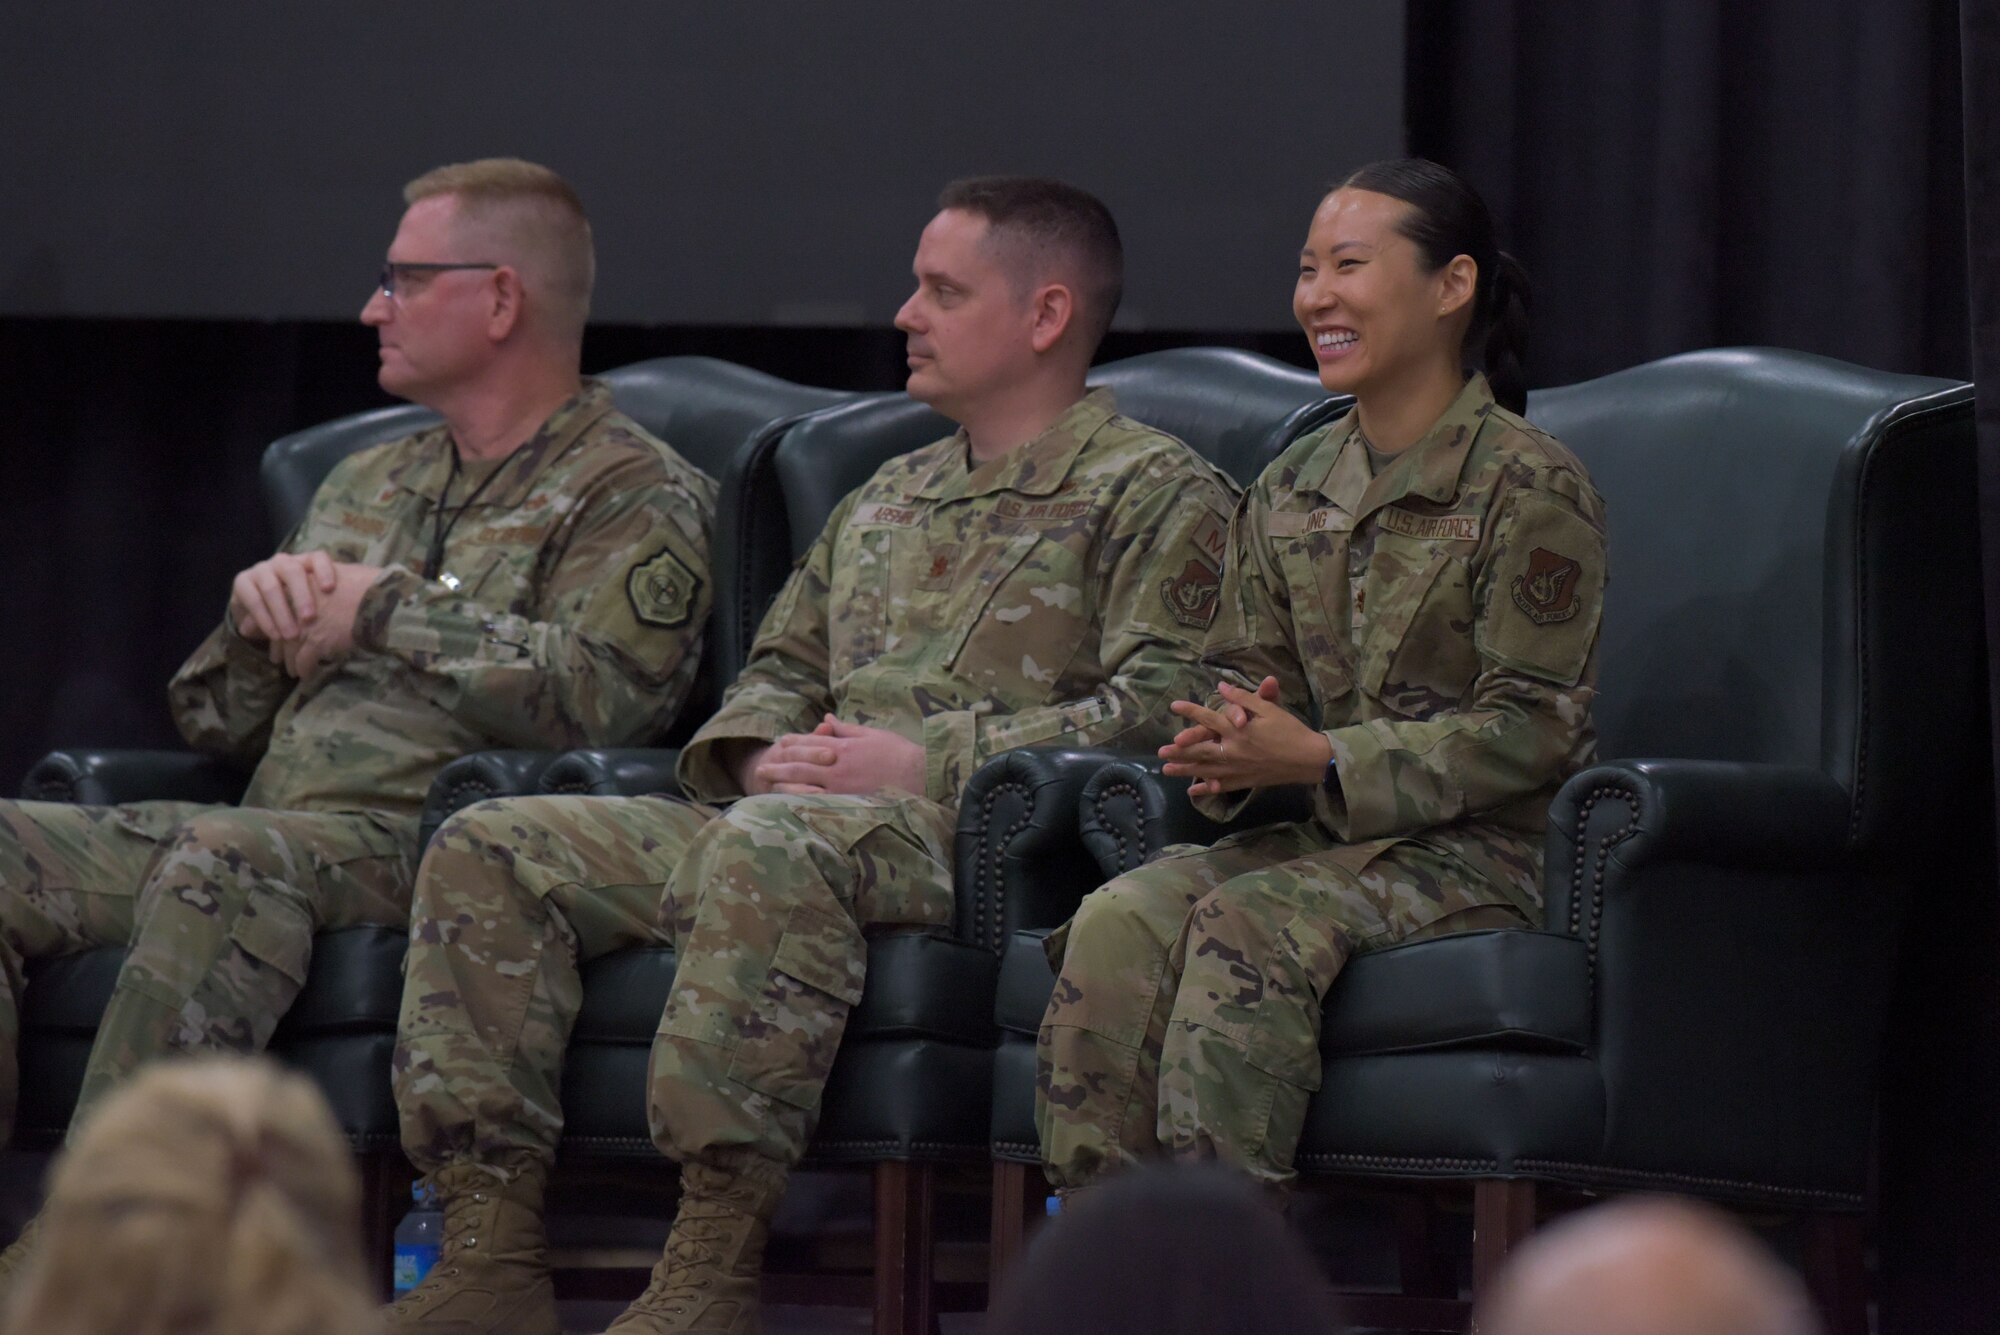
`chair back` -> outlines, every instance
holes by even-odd
[[[1245,350],[1216,347],[1190,347],[1149,353],[1098,366],[1090,374],[1090,384],[1113,389],[1121,413],[1180,439],[1245,487],[1293,440],[1347,411],[1351,397],[1329,398],[1315,374]]]
[[[347,416],[283,436],[265,449],[260,468],[260,481],[274,543],[284,541],[305,515],[315,493],[335,465],[352,453],[435,426],[440,419],[433,411],[410,404],[399,404]]]
[[[724,681],[732,680],[746,662],[759,623],[798,559],[808,551],[839,501],[891,458],[953,433],[953,423],[900,392],[853,395],[847,401],[764,431],[738,455],[724,481],[718,545],[721,552],[712,651]]]
[[[1970,387],[1944,380],[1885,373],[1782,349],[1717,349],[1683,354],[1529,397],[1528,416],[1579,455],[1608,505],[1610,580],[1600,648],[1599,751],[1606,758],[1680,757],[1818,767],[1854,794],[1856,839],[1864,841],[1881,822],[1914,815],[1977,701],[1981,668]]]
[[[751,434],[768,423],[827,406],[845,397],[841,392],[799,385],[759,371],[710,357],[688,356],[653,359],[602,373],[619,409],[711,477],[721,478],[735,452]],[[428,409],[405,403],[352,415],[281,437],[265,450],[260,478],[273,533],[281,540],[303,517],[315,492],[335,464],[352,453],[432,427],[441,419]]]

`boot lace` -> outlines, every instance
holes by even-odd
[[[655,1264],[646,1290],[633,1304],[633,1309],[665,1317],[681,1315],[701,1299],[720,1267],[720,1253],[714,1244],[725,1240],[727,1230],[722,1220],[700,1216],[677,1222],[660,1261]]]
[[[423,1281],[396,1300],[392,1307],[395,1312],[408,1313],[421,1308],[445,1288],[443,1281],[456,1273],[455,1262],[468,1241],[474,1241],[489,1212],[486,1208],[492,1188],[480,1185],[462,1195],[448,1197],[443,1214],[443,1230],[438,1258]]]

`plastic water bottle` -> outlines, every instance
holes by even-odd
[[[443,1217],[428,1185],[421,1181],[412,1186],[412,1206],[394,1231],[393,1292],[399,1298],[418,1285],[426,1276],[439,1257],[443,1230]]]

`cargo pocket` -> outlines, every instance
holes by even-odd
[[[801,906],[791,909],[765,984],[750,1015],[740,1029],[730,1065],[730,1076],[757,1091],[801,1110],[817,1106],[851,1008],[860,1001],[866,970],[865,944],[859,927],[851,918]]]
[[[298,908],[279,900],[260,897],[238,917],[230,932],[231,942],[263,968],[275,971],[297,987],[303,987],[311,956],[313,927],[306,914]]]
[[[1249,1065],[1295,1088],[1315,1092],[1321,1085],[1322,1071],[1318,1045],[1323,997],[1351,953],[1346,937],[1323,914],[1299,913],[1286,924],[1264,966],[1263,995],[1251,1025],[1245,1055]]]
[[[855,924],[865,925],[936,926],[952,922],[954,907],[951,866],[954,825],[951,811],[927,799],[880,797],[846,802],[802,805],[797,811],[799,821],[831,846],[852,876],[851,905]]]

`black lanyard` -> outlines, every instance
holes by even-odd
[[[458,522],[493,480],[509,466],[522,449],[518,448],[483,478],[461,505],[446,518],[448,497],[462,468],[456,443],[447,442],[451,452],[450,469],[447,480],[434,509],[433,535],[423,574],[424,579],[441,578],[446,541]]]

